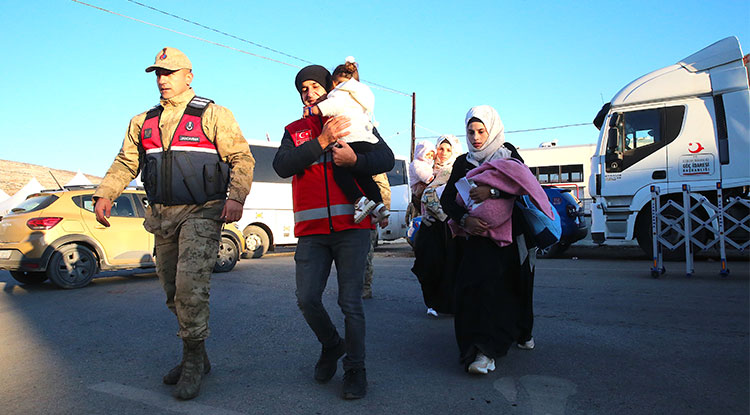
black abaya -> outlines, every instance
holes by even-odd
[[[446,222],[436,221],[430,226],[421,225],[418,231],[414,245],[415,259],[412,271],[417,277],[421,285],[424,301],[426,306],[435,310],[439,313],[450,314],[454,313],[455,281],[455,275],[457,264],[458,249]]]
[[[531,240],[524,236],[526,225],[519,210],[515,207],[512,214],[513,242],[502,248],[489,238],[471,235],[463,243],[463,250],[456,273],[455,294],[455,333],[460,353],[460,360],[466,368],[473,362],[478,351],[493,359],[504,356],[513,342],[530,340],[534,314],[532,309],[534,252],[528,252],[526,241]],[[467,162],[466,156],[462,155],[455,161],[451,177],[441,199],[443,210],[458,223],[467,210],[456,203],[455,182],[474,166]],[[506,143],[507,147],[517,156],[516,149]],[[519,240],[523,245],[519,251]]]

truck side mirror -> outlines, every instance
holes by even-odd
[[[620,116],[620,114],[618,113],[613,113],[610,118],[609,121],[609,127],[616,127],[618,123]]]
[[[607,153],[615,153],[618,148],[618,129],[615,127],[610,127],[608,133],[607,149]]]

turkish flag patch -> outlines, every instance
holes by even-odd
[[[298,146],[305,142],[309,141],[312,139],[312,135],[311,130],[307,129],[305,130],[297,131],[292,134],[292,137],[296,146]]]

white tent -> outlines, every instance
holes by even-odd
[[[80,170],[78,170],[77,174],[66,183],[65,186],[86,185],[91,185],[92,183],[86,176],[82,174]]]
[[[11,197],[1,189],[0,190],[0,204]]]
[[[25,200],[28,195],[41,191],[43,189],[42,185],[38,182],[36,178],[32,178],[24,187],[19,190],[12,196],[6,200],[0,203],[0,216],[4,215],[13,208]]]

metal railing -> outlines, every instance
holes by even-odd
[[[743,240],[735,240],[729,235],[742,230],[750,234],[750,216],[746,215],[741,218],[735,218],[727,212],[736,205],[742,205],[750,210],[750,200],[734,196],[725,205],[721,182],[716,182],[717,204],[713,204],[703,194],[690,192],[690,186],[685,183],[682,187],[682,205],[671,198],[661,204],[660,189],[656,184],[651,186],[651,203],[653,262],[651,274],[655,278],[666,272],[663,262],[662,249],[676,250],[682,245],[685,251],[686,275],[691,277],[694,272],[694,249],[707,250],[716,246],[720,255],[720,276],[725,277],[729,274],[726,251],[727,245],[742,251],[750,246],[750,237]],[[669,216],[664,214],[668,210],[673,213]]]

